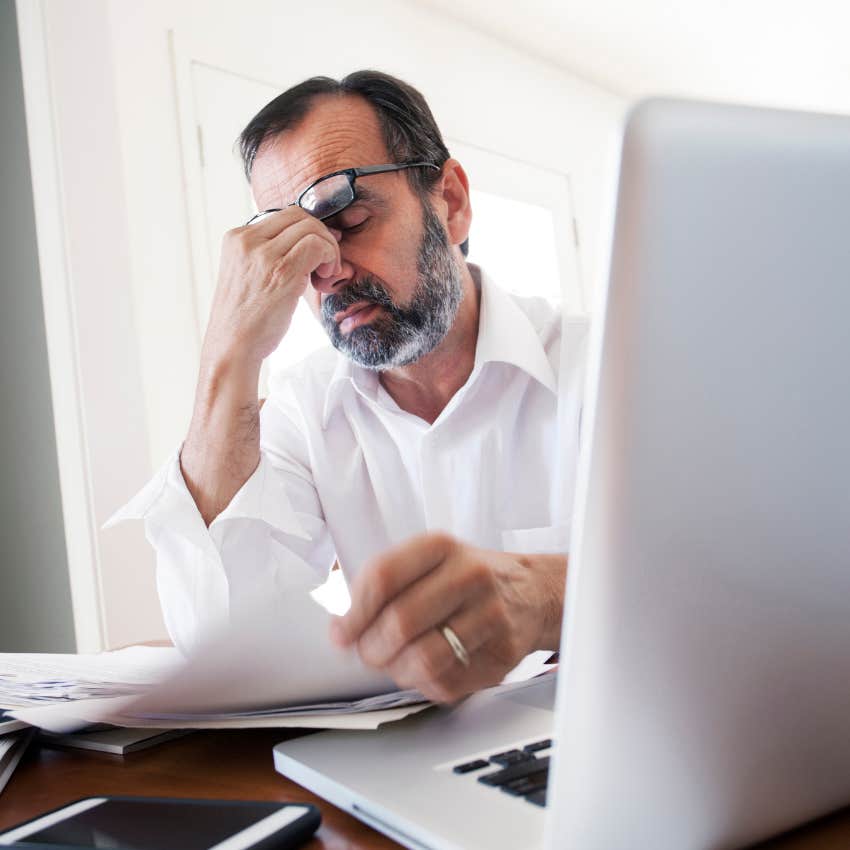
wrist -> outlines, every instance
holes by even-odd
[[[217,352],[202,352],[197,383],[193,418],[197,418],[198,414],[213,408],[228,409],[242,409],[257,405],[259,377],[263,359],[241,353]]]
[[[566,555],[558,554],[537,554],[518,555],[520,563],[535,573],[535,585],[538,590],[538,607],[540,630],[534,649],[543,650],[558,651],[560,645],[566,577],[568,559]]]
[[[247,346],[241,345],[231,339],[227,345],[217,345],[208,335],[205,339],[202,347],[199,368],[199,384],[207,383],[218,385],[226,383],[246,384],[256,390],[257,381],[252,379],[258,378],[264,357]]]

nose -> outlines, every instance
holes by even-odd
[[[339,270],[327,276],[320,275],[317,270],[311,274],[311,282],[314,289],[319,292],[329,294],[348,282],[353,277],[353,266],[342,258]]]
[[[340,249],[340,266],[329,274],[319,273],[320,268],[324,273],[330,264],[324,264],[311,274],[311,282],[313,287],[317,292],[329,294],[337,288],[350,280],[353,275],[353,267],[345,258]],[[337,242],[341,242],[342,232],[334,228],[328,228]]]

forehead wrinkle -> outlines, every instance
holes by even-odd
[[[347,168],[386,162],[388,155],[378,120],[371,106],[358,98],[327,101],[313,108],[301,123],[262,144],[255,160],[252,183],[259,206],[288,204],[316,180],[330,173]]]
[[[286,181],[286,170],[282,161],[277,158],[265,157],[261,165],[261,170],[255,167],[252,173],[251,185],[256,195],[257,204],[259,209],[285,205],[287,203],[285,191]]]

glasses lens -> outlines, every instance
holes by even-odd
[[[307,212],[321,220],[336,214],[351,204],[355,198],[347,175],[334,175],[319,182],[305,191],[299,202],[299,206]]]

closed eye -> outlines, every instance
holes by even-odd
[[[357,224],[349,225],[347,224],[342,226],[342,230],[344,234],[355,234],[361,231],[365,228],[369,220],[367,216],[367,218]]]
[[[325,223],[329,226],[343,231],[347,233],[355,233],[362,229],[370,219],[369,212],[362,207],[351,207],[335,216]]]

